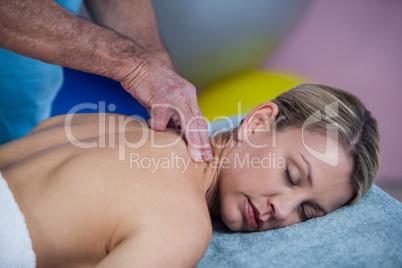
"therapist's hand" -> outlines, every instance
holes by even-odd
[[[31,1],[19,0],[0,0],[0,47],[10,50],[18,54],[45,62],[104,76],[111,78],[122,83],[123,87],[151,112],[150,126],[156,130],[161,131],[165,129],[170,118],[183,129],[188,143],[188,150],[193,161],[207,161],[212,160],[212,150],[208,140],[207,125],[198,106],[195,87],[172,71],[173,65],[160,37],[157,29],[151,1],[87,1],[95,3],[104,3],[97,8],[94,4],[92,12],[100,23],[106,23],[109,27],[116,28],[123,33],[118,32],[110,28],[105,28],[77,17],[52,0]],[[197,157],[197,152],[202,153],[202,158]],[[137,39],[138,43],[133,40]]]
[[[143,62],[142,66],[137,66],[122,82],[122,86],[148,110],[150,114],[150,118],[148,124],[151,128],[157,131],[164,131],[169,122],[184,131],[188,146],[188,151],[193,161],[198,162],[203,161],[209,162],[213,159],[212,149],[209,140],[207,124],[198,105],[195,87],[172,70],[155,57],[150,54]]]

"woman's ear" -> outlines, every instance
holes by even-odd
[[[242,142],[246,140],[258,130],[267,131],[271,131],[272,126],[276,117],[278,113],[278,107],[275,103],[271,102],[266,102],[261,104],[252,111],[247,115],[239,129],[238,134],[238,141]]]

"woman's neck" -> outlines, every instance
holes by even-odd
[[[204,184],[205,196],[210,214],[213,216],[220,216],[219,195],[219,184],[221,165],[221,160],[226,157],[228,153],[235,143],[232,136],[234,132],[228,132],[224,133],[221,133],[214,136],[210,137],[210,141],[213,149],[213,153],[214,159],[209,163],[204,163]]]

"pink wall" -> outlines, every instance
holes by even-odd
[[[402,111],[402,1],[398,0],[313,0],[305,15],[291,35],[274,55],[263,63],[263,68],[278,68],[302,74],[316,81],[345,89],[360,97],[379,122],[382,139],[381,145],[382,155],[382,165],[377,179],[383,181],[402,181],[402,163],[400,157],[402,146]]]

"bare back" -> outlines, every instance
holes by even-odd
[[[0,147],[0,169],[26,219],[37,260],[38,267],[91,267],[98,264],[107,266],[121,260],[120,267],[150,265],[195,265],[201,258],[209,242],[211,231],[211,226],[206,202],[202,177],[203,173],[203,165],[193,163],[187,153],[186,144],[174,130],[159,133],[148,129],[146,123],[138,120],[132,120],[128,117],[110,114],[104,115],[90,114],[88,115],[74,115],[71,121],[71,128],[65,128],[66,116],[55,117],[45,121],[24,138],[11,142]]]

